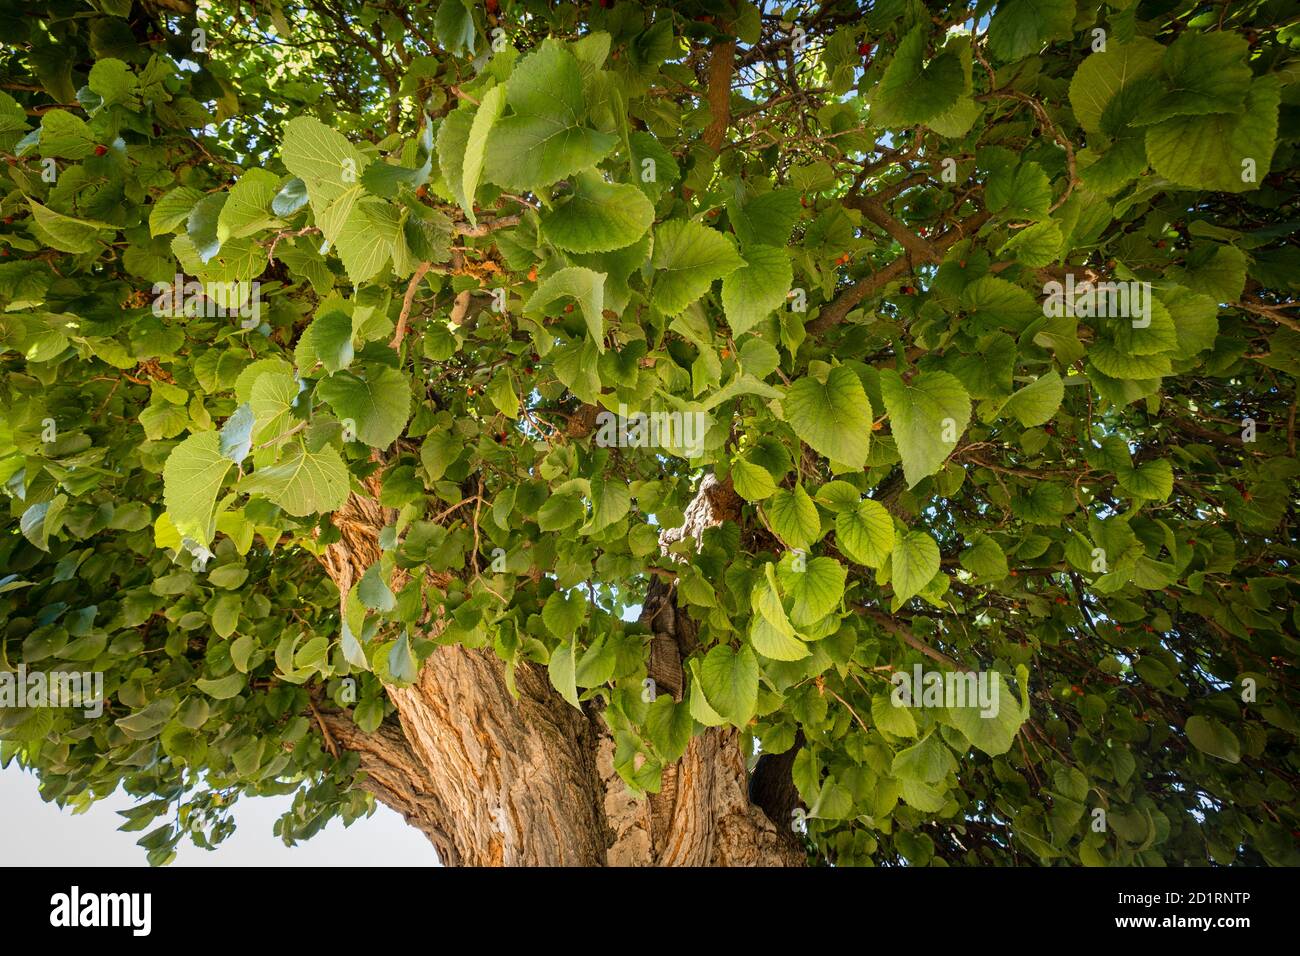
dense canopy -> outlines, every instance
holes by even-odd
[[[0,6],[0,381],[0,671],[101,673],[103,708],[0,705],[0,762],[35,768],[45,798],[78,810],[122,787],[137,800],[125,823],[157,865],[184,839],[211,847],[230,834],[239,798],[293,793],[276,835],[290,843],[389,802],[425,833],[447,863],[569,862],[1108,865],[1300,864],[1296,405],[1299,362],[1300,25],[1289,2],[1024,0],[935,3],[610,2],[50,0]],[[934,671],[945,689],[980,687],[981,702],[922,693]]]

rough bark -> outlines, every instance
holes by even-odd
[[[667,770],[661,794],[634,799],[613,769],[614,743],[593,705],[577,711],[554,691],[544,670],[525,663],[516,669],[517,700],[507,689],[504,665],[490,650],[439,646],[425,662],[415,685],[387,688],[398,713],[374,734],[363,734],[345,713],[328,713],[321,716],[333,743],[359,753],[365,788],[427,836],[446,865],[799,865],[804,855],[786,826],[777,826],[749,799],[749,778],[737,731],[718,728],[696,737],[681,760]],[[361,573],[379,557],[378,533],[395,516],[371,497],[354,494],[334,519],[342,538],[326,548],[321,563],[344,596]],[[655,579],[643,613],[653,630],[650,669],[660,689],[680,699],[684,682],[681,661],[694,642],[694,624],[673,603],[670,586]],[[709,477],[689,510],[685,532],[698,537],[704,528],[723,519],[734,506],[734,492]],[[433,608],[423,624],[434,635],[441,627]]]

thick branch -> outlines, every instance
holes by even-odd
[[[905,254],[842,292],[828,305],[823,307],[817,318],[808,324],[807,329],[810,334],[817,334],[825,331],[842,321],[851,310],[868,297],[911,269],[911,257]],[[959,222],[934,242],[935,250],[943,252],[962,239],[975,233],[991,216],[985,211],[980,211]]]

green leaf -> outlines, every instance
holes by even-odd
[[[1017,232],[999,248],[999,255],[1009,255],[1023,265],[1035,268],[1050,264],[1056,260],[1061,252],[1064,240],[1059,223],[1051,220],[1046,220],[1034,224]]]
[[[1015,416],[1024,427],[1032,427],[1041,425],[1051,420],[1059,408],[1064,395],[1064,385],[1058,373],[1053,369],[1042,375],[1033,382],[1015,392],[1002,407],[1001,414]]]
[[[434,19],[434,29],[436,37],[443,48],[453,55],[460,55],[463,49],[471,55],[475,53],[477,35],[472,6],[464,0],[440,0]]]
[[[726,645],[718,645],[711,649],[698,664],[698,674],[704,695],[711,708],[719,715],[736,727],[744,727],[753,715],[757,706],[759,674],[759,664],[752,650],[743,646],[738,652]]]
[[[1241,745],[1236,735],[1218,719],[1195,715],[1187,719],[1184,728],[1187,737],[1196,748],[1204,753],[1230,763],[1239,763],[1241,758]]]
[[[410,646],[409,634],[404,630],[390,650],[387,662],[390,675],[397,682],[408,684],[413,684],[418,679],[419,667]]]
[[[954,764],[952,754],[943,743],[939,734],[931,732],[919,742],[895,754],[890,770],[891,774],[901,780],[909,780],[932,784],[942,781]]]
[[[562,641],[572,641],[586,614],[587,602],[580,594],[573,592],[566,594],[556,590],[548,597],[543,607],[542,616],[546,628],[554,636]]]
[[[1164,458],[1146,462],[1131,471],[1121,474],[1119,482],[1120,489],[1130,496],[1155,501],[1167,500],[1173,489],[1174,479],[1170,462]]]
[[[244,689],[246,682],[246,676],[240,673],[233,673],[219,679],[198,679],[195,683],[196,687],[207,695],[219,700],[225,700],[238,696]]]
[[[569,175],[597,164],[615,145],[618,137],[580,125],[585,109],[580,71],[576,58],[558,42],[548,39],[534,52],[518,62],[507,85],[507,102],[513,113],[497,121],[488,140],[486,175],[488,179],[512,190],[537,191]]]
[[[327,240],[335,242],[354,213],[354,207],[364,191],[359,178],[370,160],[341,134],[312,117],[300,116],[292,119],[285,125],[281,154],[282,161],[291,174],[304,181],[318,226]]]
[[[998,581],[1008,577],[1009,571],[1006,555],[994,539],[983,533],[977,533],[970,543],[970,547],[960,555],[960,559],[962,566],[976,575],[979,579],[989,581]]]
[[[1146,136],[1147,157],[1155,171],[1173,183],[1189,188],[1237,193],[1256,189],[1270,167],[1277,136],[1280,87],[1275,78],[1266,76],[1253,81],[1241,109],[1231,113],[1173,117],[1148,128]]]
[[[670,220],[657,227],[651,263],[655,271],[652,302],[665,314],[676,315],[707,292],[715,279],[723,278],[745,264],[733,246],[721,233],[694,221]]]
[[[374,448],[386,448],[401,435],[410,412],[411,390],[404,375],[389,366],[366,366],[363,377],[349,372],[339,372],[321,381],[317,388],[320,397],[328,403],[339,419],[354,421],[357,439]]]
[[[542,235],[562,250],[575,253],[593,253],[606,252],[626,247],[646,235],[654,219],[654,207],[639,189],[632,185],[606,183],[598,172],[590,171],[577,174],[572,195],[542,219]]]
[[[1181,274],[1180,279],[1191,291],[1209,297],[1214,303],[1228,303],[1237,301],[1240,297],[1246,281],[1248,260],[1246,254],[1236,247],[1227,245],[1215,245],[1208,254],[1199,253]]]
[[[837,608],[843,595],[847,574],[846,569],[831,557],[819,556],[806,561],[804,571],[794,570],[791,562],[783,562],[778,567],[778,578],[782,589],[792,602],[790,617],[795,627],[809,627],[819,622]]]
[[[518,417],[520,403],[511,376],[507,370],[498,370],[489,383],[485,393],[499,411],[508,418],[513,419]]]
[[[291,515],[299,517],[334,511],[342,507],[350,491],[348,472],[340,455],[332,446],[326,445],[313,453],[300,444],[291,450],[287,458],[276,465],[260,468],[240,482],[240,490],[250,494],[263,494]]]
[[[64,215],[44,206],[29,197],[27,201],[33,215],[33,228],[38,238],[56,250],[76,254],[89,252],[97,248],[97,241],[102,231],[114,228],[107,223],[96,220],[82,219]]]
[[[965,78],[960,58],[951,50],[942,52],[927,64],[923,65],[928,32],[918,25],[902,39],[872,98],[870,117],[873,125],[881,127],[900,127],[916,125],[946,112],[955,105],[965,86]]]
[[[824,382],[811,375],[799,379],[790,386],[781,405],[787,420],[800,438],[818,452],[834,462],[859,470],[866,464],[872,424],[872,408],[858,377],[848,366],[838,366],[828,370]]]
[[[932,371],[919,373],[909,382],[904,382],[895,370],[885,369],[880,372],[880,387],[909,488],[940,469],[969,423],[971,410],[969,397],[958,379],[946,372]]]
[[[800,211],[800,198],[798,192],[791,188],[781,188],[760,194],[744,201],[738,196],[728,203],[728,213],[732,226],[746,253],[746,259],[752,246],[765,246],[781,249],[785,247]]]
[[[463,210],[471,223],[477,223],[473,200],[480,181],[486,156],[487,141],[490,134],[505,107],[506,91],[504,86],[496,86],[485,93],[473,118],[466,141],[460,189],[467,203]]]
[[[547,277],[532,294],[524,306],[525,314],[531,315],[545,312],[557,299],[574,298],[581,309],[593,342],[599,351],[604,352],[604,331],[603,324],[604,290],[607,275],[583,267],[566,267]]]
[[[1069,99],[1076,119],[1084,130],[1091,134],[1103,133],[1103,119],[1110,104],[1127,90],[1140,90],[1149,85],[1150,75],[1159,68],[1165,48],[1154,41],[1143,37],[1137,37],[1130,42],[1123,43],[1111,38],[1104,51],[1091,54],[1080,65],[1070,83]],[[1106,123],[1106,132],[1116,134],[1119,130]]]
[[[1049,41],[1067,39],[1072,35],[1075,12],[1075,0],[1004,0],[998,4],[987,31],[988,46],[999,60],[1016,61],[1037,52]]]
[[[753,502],[766,499],[776,492],[777,487],[770,473],[764,467],[752,463],[742,458],[738,458],[732,462],[731,475],[736,492],[747,501]]]
[[[469,139],[476,117],[476,110],[467,103],[448,113],[439,127],[436,142],[436,151],[448,192],[461,208],[473,210],[473,199],[464,193],[464,171],[468,159]]]
[[[357,585],[357,596],[363,606],[382,614],[390,612],[396,607],[396,599],[383,575],[381,562],[377,561],[369,566],[359,579]]]
[[[196,189],[186,186],[178,186],[159,198],[151,208],[149,220],[151,238],[172,232],[187,220],[195,204],[203,197],[203,193]]]
[[[581,501],[575,494],[554,494],[549,497],[537,511],[537,521],[539,529],[546,532],[563,530],[581,521],[585,516],[585,510]]]
[[[882,504],[865,498],[853,508],[841,512],[837,515],[835,524],[837,545],[844,554],[857,563],[874,568],[879,568],[895,547],[894,521]]]
[[[962,305],[982,324],[1021,330],[1032,320],[1042,317],[1042,309],[1030,293],[1015,284],[993,276],[982,276],[969,284],[962,292]]]
[[[548,673],[552,684],[566,701],[574,707],[581,710],[576,681],[576,664],[574,643],[570,641],[561,644],[551,651],[548,667]]]
[[[1159,96],[1145,106],[1141,119],[1144,126],[1173,116],[1234,113],[1241,109],[1252,83],[1249,46],[1245,37],[1235,31],[1223,30],[1208,32],[1190,30],[1182,33],[1164,52],[1162,67],[1166,78]]]
[[[118,59],[110,57],[98,60],[90,70],[87,85],[92,92],[99,95],[105,106],[120,104],[132,109],[138,109],[140,105],[138,96],[136,96],[137,80],[127,64]]]
[[[330,374],[346,368],[352,363],[354,354],[352,317],[341,310],[334,310],[317,316],[303,333],[295,353],[295,359],[299,368],[307,369],[319,361]]]
[[[940,570],[940,550],[933,537],[922,531],[912,531],[896,542],[891,557],[891,579],[897,604],[901,604],[922,591]]]
[[[1182,286],[1162,291],[1161,295],[1176,332],[1178,344],[1177,357],[1183,359],[1190,358],[1207,349],[1213,348],[1219,332],[1216,300],[1208,295],[1196,294]],[[1244,286],[1244,260],[1242,282]]]
[[[918,730],[917,725],[909,707],[895,704],[890,694],[878,694],[872,698],[871,713],[873,722],[880,730],[897,737],[916,737]]]
[[[968,694],[966,706],[948,708],[948,715],[952,725],[968,739],[972,745],[989,756],[998,756],[1010,750],[1016,734],[1027,716],[1027,712],[1011,692],[999,673],[992,671],[977,675],[987,681],[988,707],[980,706],[984,701],[972,702]]]
[[[219,431],[219,449],[221,454],[236,464],[241,463],[251,450],[255,417],[250,405],[246,403],[237,406]]]
[[[220,215],[228,198],[228,193],[210,193],[194,205],[186,224],[186,232],[201,263],[208,264],[220,250],[223,243],[218,234],[218,226]]]
[[[254,417],[253,440],[259,444],[277,439],[292,428],[293,407],[300,393],[299,383],[292,375],[277,371],[269,371],[260,375],[253,384],[248,403]]]
[[[216,500],[233,462],[221,453],[219,435],[215,430],[191,435],[173,449],[163,467],[164,503],[173,525],[182,538],[189,538],[201,546],[211,543],[214,532]]]
[[[229,239],[250,236],[277,223],[279,219],[271,212],[271,204],[279,189],[279,177],[263,169],[254,168],[247,171],[232,188],[219,214],[216,227],[216,238],[223,243]]]
[[[793,490],[777,489],[765,505],[765,511],[772,529],[791,549],[804,549],[820,535],[820,520],[815,504],[801,485],[796,485]]]
[[[684,754],[692,736],[694,725],[687,703],[676,703],[670,694],[658,694],[647,710],[645,721],[645,733],[660,759],[666,764],[674,763]]]
[[[631,492],[626,482],[616,478],[608,479],[596,479],[592,481],[592,511],[591,518],[581,531],[587,534],[594,534],[619,521],[629,512],[631,503]]]
[[[750,644],[758,654],[771,660],[784,661],[799,661],[812,655],[806,643],[797,636],[792,630],[784,631],[773,625],[768,619],[756,614],[752,619],[749,635]]]
[[[370,663],[365,651],[345,615],[340,624],[340,648],[345,659],[354,670],[367,671],[371,669]],[[234,652],[232,648],[232,658],[234,658]],[[349,601],[355,600],[350,596]]]
[[[1035,162],[1025,162],[1013,167],[996,167],[990,174],[986,185],[985,196],[987,208],[1005,218],[1038,220],[1046,217],[1051,204],[1052,196],[1050,181],[1042,168]],[[1044,244],[1040,243],[1038,248],[1030,247],[1029,254],[1032,258],[1036,251],[1041,254]],[[977,281],[1000,281],[987,277]]]
[[[722,284],[722,302],[726,317],[734,336],[740,336],[785,303],[793,278],[793,270],[789,256],[784,249],[774,247],[751,245],[744,250],[745,264],[725,277]]]

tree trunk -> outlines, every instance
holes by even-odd
[[[716,727],[694,738],[680,762],[666,769],[661,793],[635,799],[613,769],[614,743],[593,703],[577,711],[552,688],[545,670],[526,662],[516,669],[517,700],[507,690],[504,664],[491,650],[440,645],[424,663],[415,685],[387,688],[398,714],[373,734],[364,734],[344,712],[320,713],[330,743],[358,752],[365,777],[362,785],[428,837],[445,865],[802,865],[805,855],[783,816],[774,823],[750,798],[749,778],[737,730]],[[327,548],[321,562],[343,596],[366,567],[379,558],[378,533],[394,516],[371,498],[354,495],[334,518],[343,538]],[[650,672],[660,690],[680,698],[684,682],[680,661],[694,641],[694,624],[672,602],[669,588],[656,578],[642,613],[653,629]],[[664,535],[697,534],[720,519],[718,484],[709,477],[688,512],[686,526]],[[430,618],[424,625],[436,633],[440,622]]]

